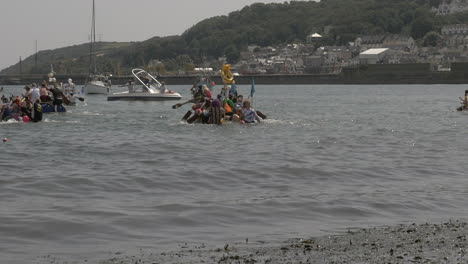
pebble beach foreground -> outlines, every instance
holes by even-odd
[[[192,247],[185,245],[175,251],[158,254],[142,254],[138,256],[120,256],[99,262],[100,264],[129,263],[135,264],[146,263],[224,263],[228,264],[243,263],[376,263],[468,263],[467,249],[468,223],[459,221],[452,221],[442,224],[421,224],[401,225],[390,227],[365,229],[350,231],[343,235],[329,236],[307,239],[298,239],[287,241],[280,245],[268,245],[268,243],[254,243],[247,241],[233,245],[227,244],[219,248],[209,249],[204,246],[196,246]]]

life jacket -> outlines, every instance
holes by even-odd
[[[226,113],[232,113],[233,111],[229,104],[226,102],[224,105],[225,114]]]
[[[34,103],[34,111],[37,112],[41,112],[42,114],[42,108],[41,104],[37,103]]]
[[[255,113],[253,109],[251,108],[247,109],[244,109],[243,112],[244,117],[244,121],[248,123],[254,123],[255,121]]]
[[[35,103],[33,107],[33,119],[32,117],[33,122],[37,122],[42,120],[42,108],[41,104],[37,103]]]

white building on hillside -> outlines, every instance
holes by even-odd
[[[369,49],[359,54],[360,65],[361,64],[374,64],[381,63],[383,60],[385,56],[389,51],[389,49],[387,48],[372,48],[374,49]]]

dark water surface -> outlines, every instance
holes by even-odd
[[[0,123],[0,137],[10,141],[0,144],[0,263],[39,263],[52,257],[66,261],[105,260],[116,254],[131,254],[139,250],[156,252],[173,248],[184,242],[202,242],[213,245],[242,240],[271,241],[339,232],[351,227],[364,227],[428,221],[437,222],[451,218],[468,219],[468,158],[468,114],[454,111],[467,87],[462,85],[379,85],[357,86],[344,85],[276,86],[257,85],[254,107],[268,115],[269,119],[258,125],[227,124],[223,126],[189,125],[179,121],[189,106],[174,110],[170,107],[176,102],[107,102],[105,95],[88,96],[84,104],[69,108],[67,114],[47,114],[43,123]],[[187,86],[172,86],[174,90],[182,93],[185,100],[189,95]],[[5,94],[21,93],[20,87],[5,87]],[[250,87],[241,85],[240,90],[247,96]]]

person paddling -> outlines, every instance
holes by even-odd
[[[465,93],[464,98],[462,98],[460,97],[461,103],[462,105],[456,109],[459,111],[468,110],[468,90],[465,90]]]
[[[244,123],[253,123],[260,122],[264,119],[260,118],[254,109],[250,107],[252,106],[251,105],[250,101],[247,100],[243,102],[243,107],[241,117],[241,122]]]
[[[464,102],[463,102],[464,104],[463,105],[465,110],[468,109],[468,90],[465,90]]]

